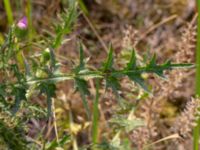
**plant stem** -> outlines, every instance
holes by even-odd
[[[107,76],[119,76],[124,75],[128,73],[136,74],[145,72],[149,73],[153,73],[157,71],[168,70],[175,68],[190,67],[194,66],[190,64],[171,64],[171,66],[167,67],[163,64],[158,67],[160,68],[150,67],[151,68],[140,67],[134,70],[115,70],[111,72],[102,72],[101,68],[100,70],[92,71],[92,70],[85,72],[83,72],[78,74],[68,73],[62,74],[55,76],[43,78],[38,78],[27,80],[26,83],[28,85],[36,84],[37,83],[48,82],[52,82],[52,83],[56,82],[69,80],[73,80],[76,78],[84,78],[89,79],[96,78],[96,79],[100,78],[104,78]],[[13,85],[13,83],[8,83],[10,82],[2,84],[0,85],[5,85],[10,86],[8,85]],[[20,84],[18,83],[14,84],[16,85]]]
[[[96,84],[96,96],[93,106],[93,117],[92,132],[92,141],[94,144],[98,142],[98,129],[99,113],[98,107],[99,101],[99,83],[100,85],[99,81],[100,83],[99,79],[97,79]]]
[[[80,92],[83,104],[84,108],[85,108],[88,120],[92,119],[91,118],[91,114],[90,111],[86,97],[83,91],[83,88],[82,90],[79,86],[78,88]]]
[[[33,38],[33,34],[32,36],[33,33],[32,20],[32,4],[31,6],[32,0],[27,0],[26,9],[26,14],[28,21],[28,42],[31,43]],[[30,50],[30,47],[29,48]]]
[[[54,98],[52,98],[52,109],[53,117],[53,121],[55,133],[57,144],[59,142],[58,133],[57,127],[56,118],[55,107]]]
[[[198,20],[197,36],[197,43],[196,56],[197,54],[196,61],[196,67],[197,65],[196,70],[196,95],[200,96],[200,18],[198,14],[197,20]],[[197,0],[198,4],[197,2],[198,8],[198,13],[199,15],[200,13],[200,0]]]
[[[196,96],[200,96],[200,16],[199,18],[200,10],[200,0],[197,0],[198,18],[197,16],[197,40],[196,55],[196,92],[195,90]],[[198,119],[197,124],[198,125],[194,128],[193,135],[193,150],[199,150],[199,138],[200,134],[199,136],[200,128],[200,119]]]
[[[9,25],[12,25],[13,21],[13,16],[11,7],[10,2],[10,0],[4,0],[4,4],[6,12]]]

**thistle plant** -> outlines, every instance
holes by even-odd
[[[18,28],[22,29],[26,29],[28,25],[27,20],[26,16],[25,18],[24,16],[22,19],[21,18],[17,24]]]
[[[70,80],[74,81],[75,89],[80,92],[80,93],[85,111],[89,120],[93,119],[93,144],[97,144],[98,116],[98,104],[99,94],[98,90],[102,82],[105,82],[105,89],[110,88],[116,96],[119,106],[123,108],[123,98],[119,95],[120,85],[120,79],[126,77],[127,77],[145,91],[149,93],[151,92],[149,87],[146,83],[143,74],[149,73],[154,74],[162,78],[165,78],[164,71],[173,69],[193,66],[192,64],[184,63],[177,64],[173,63],[169,60],[161,64],[157,64],[156,59],[156,55],[153,55],[150,60],[143,65],[139,64],[136,56],[136,52],[134,48],[131,49],[131,57],[125,67],[121,69],[115,68],[114,55],[114,50],[111,43],[110,46],[108,56],[101,66],[101,67],[92,69],[88,68],[85,60],[84,53],[83,43],[79,42],[79,63],[75,65],[71,71],[67,73],[63,73],[60,69],[61,65],[58,61],[54,51],[61,46],[63,41],[63,37],[73,31],[74,25],[78,16],[78,12],[75,2],[69,9],[67,13],[63,15],[63,22],[57,25],[55,31],[57,36],[49,38],[48,46],[43,49],[40,54],[32,54],[23,52],[21,46],[22,42],[18,36],[18,28],[23,30],[26,29],[26,20],[24,17],[17,25],[13,25],[10,29],[5,42],[0,47],[0,73],[2,77],[0,80],[0,110],[3,112],[7,112],[10,117],[17,115],[20,110],[25,109],[23,103],[30,104],[30,100],[33,95],[43,95],[46,97],[47,109],[47,118],[52,117],[52,99],[56,97],[56,83]],[[93,113],[93,116],[88,104],[87,97],[90,93],[88,87],[88,79],[92,79],[97,81],[96,96]],[[142,125],[141,120],[133,119],[131,123],[126,120],[121,119],[123,122],[114,121],[128,132]],[[61,145],[69,139],[68,137],[64,137],[62,141],[53,141],[54,146],[57,145]],[[120,132],[114,137],[112,142],[116,142],[120,134]],[[138,123],[136,123],[128,129],[126,125],[133,125],[133,121]],[[50,145],[48,149],[53,149],[54,147]],[[5,142],[6,140],[6,136],[2,135]],[[4,128],[0,128],[0,132],[5,129]],[[2,123],[3,127],[4,123]]]
[[[136,55],[134,49],[132,49],[132,53],[130,61],[124,69],[118,70],[113,67],[114,58],[113,55],[113,49],[111,45],[108,56],[102,67],[95,70],[91,70],[85,67],[82,45],[79,49],[80,53],[79,64],[73,69],[71,73],[63,73],[59,72],[59,65],[56,59],[52,48],[48,48],[44,50],[40,56],[34,56],[31,58],[32,64],[29,64],[25,57],[24,60],[25,71],[20,71],[19,67],[17,63],[10,66],[5,66],[5,62],[1,62],[2,64],[2,69],[10,69],[14,74],[17,79],[14,83],[7,80],[1,84],[1,90],[4,90],[7,94],[5,86],[11,88],[14,93],[16,93],[14,110],[17,111],[21,101],[26,99],[30,92],[31,91],[26,89],[37,89],[41,92],[47,94],[49,116],[51,111],[51,98],[55,95],[54,93],[56,88],[55,83],[67,80],[74,80],[77,90],[79,90],[82,96],[84,105],[86,109],[89,117],[88,107],[85,95],[89,94],[86,79],[93,78],[99,78],[105,80],[106,84],[106,88],[111,88],[117,95],[120,88],[120,84],[118,79],[127,76],[131,80],[135,82],[142,88],[146,91],[149,92],[148,86],[146,85],[144,80],[142,76],[143,73],[154,73],[160,77],[164,77],[164,71],[182,67],[190,67],[192,64],[174,64],[168,61],[160,65],[156,63],[156,56],[154,55],[151,59],[146,65],[142,66],[137,65]],[[12,58],[16,52],[9,52],[9,49],[5,48],[5,52],[0,56],[2,56],[2,60],[7,62],[10,61],[4,58],[8,57]],[[12,28],[9,35],[10,42],[14,42],[13,39]],[[17,43],[11,43],[13,46]],[[39,60],[39,63],[36,61]],[[4,49],[1,50],[4,51]]]

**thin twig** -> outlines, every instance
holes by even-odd
[[[195,24],[196,21],[198,16],[198,13],[196,13],[192,19],[192,20],[190,24],[191,26]]]
[[[94,33],[95,35],[98,39],[104,49],[107,54],[109,50],[108,49],[108,48],[103,40],[100,36],[92,23],[88,17],[83,13],[82,12],[83,16],[87,22]]]
[[[174,139],[180,138],[181,137],[177,134],[173,134],[173,135],[168,136],[161,139],[150,144],[144,146],[145,148],[145,149],[151,146],[164,141]]]
[[[145,37],[156,29],[164,24],[166,24],[168,22],[177,18],[177,15],[173,15],[171,16],[166,18],[160,22],[156,24],[155,24],[148,29],[144,34],[142,34],[138,42],[139,42],[144,39],[145,39]]]

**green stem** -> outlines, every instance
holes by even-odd
[[[89,121],[91,117],[89,116],[91,116],[90,111],[86,97],[83,91],[83,89],[81,89],[80,87],[78,88],[81,95],[82,100],[84,108],[85,108],[88,119]]]
[[[200,18],[198,15],[198,21],[197,36],[197,43],[196,56],[197,54],[196,61],[196,95],[200,96]],[[200,14],[200,0],[197,0],[198,10],[198,14]]]
[[[26,9],[26,14],[28,21],[28,42],[31,43],[33,38],[33,33],[32,18],[32,4],[31,6],[32,0],[28,0],[27,2]],[[31,48],[30,46],[29,48]]]
[[[142,67],[138,68],[135,70],[114,70],[111,72],[102,72],[101,70],[82,72],[78,74],[70,74],[72,73],[64,74],[60,75],[51,77],[44,78],[40,78],[32,79],[25,82],[27,83],[25,84],[30,85],[43,82],[56,82],[69,80],[73,80],[76,78],[85,78],[89,79],[94,78],[98,79],[99,78],[104,78],[107,76],[115,76],[124,75],[128,73],[136,74],[145,72],[149,73],[153,73],[157,71],[168,70],[175,68],[185,67],[189,67],[193,65],[189,64],[171,64],[171,66],[167,67],[163,65],[161,65],[158,67],[157,68],[153,67],[148,68]],[[1,85],[13,85],[13,83],[6,83],[4,84],[0,84]],[[14,84],[17,85],[18,83]]]
[[[92,132],[92,141],[94,144],[98,142],[98,129],[99,113],[98,107],[99,101],[99,83],[100,85],[99,81],[100,83],[99,79],[97,79],[96,84],[96,96],[93,106],[93,117]]]
[[[10,2],[10,0],[4,0],[4,4],[6,12],[9,25],[12,25],[13,21],[13,16],[11,7]]]
[[[200,0],[197,0],[198,15],[197,20],[197,40],[196,55],[196,90],[195,92],[197,96],[200,96],[200,16],[199,18],[200,10]],[[194,128],[193,135],[193,150],[199,150],[199,138],[200,134],[199,136],[200,130],[200,119],[198,119],[197,124],[198,125]]]

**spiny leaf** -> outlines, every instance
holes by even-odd
[[[81,89],[81,92],[82,90],[84,95],[89,95],[90,93],[88,89],[88,87],[87,83],[84,79],[76,78],[75,79],[75,85],[77,89]]]
[[[170,61],[172,60],[168,60],[162,65],[168,69],[181,68],[189,68],[194,67],[194,64],[190,63],[180,63],[174,64]]]
[[[74,70],[75,74],[79,74],[80,72],[81,71],[85,69],[84,55],[83,50],[83,46],[84,45],[80,44],[79,51],[79,65],[77,67],[76,66]]]
[[[136,68],[136,56],[134,48],[132,51],[131,58],[128,64],[127,65],[127,70],[131,70]]]
[[[110,121],[112,124],[116,124],[117,125],[121,128],[125,129],[127,133],[128,132],[129,132],[136,128],[143,126],[144,126],[144,121],[138,118],[135,118],[130,120],[122,116],[118,116],[116,117],[111,119]]]
[[[139,68],[137,65],[136,54],[134,49],[132,49],[132,52],[130,60],[128,64],[127,65],[127,66],[125,70],[127,71],[126,75],[133,81],[143,88],[145,91],[149,91],[148,88],[144,82],[144,80],[141,75],[141,72],[138,72],[138,68]],[[152,65],[154,62],[154,57],[152,60]]]
[[[106,88],[110,87],[114,92],[114,93],[118,95],[117,92],[118,94],[117,90],[118,91],[120,87],[120,85],[116,77],[115,77],[110,74],[109,73],[109,72],[115,70],[112,68],[113,64],[113,49],[111,44],[109,48],[109,53],[106,61],[103,66],[103,72],[106,72],[107,73],[106,78]]]
[[[113,76],[108,76],[106,79],[106,90],[108,87],[111,88],[114,93],[116,97],[116,99],[118,103],[120,106],[121,107],[123,107],[124,106],[122,102],[122,100],[118,92],[120,90],[120,86],[121,87],[119,82],[117,78]]]
[[[79,56],[80,54],[79,59],[80,63],[79,66],[81,70],[83,69],[85,65],[84,60],[83,46],[84,45],[80,44],[79,53],[80,53]]]
[[[144,70],[149,73],[154,73],[163,78],[165,78],[164,73],[165,70],[170,70],[176,68],[180,68],[193,67],[193,64],[172,64],[170,60],[169,60],[164,63],[160,65],[156,64],[156,59],[155,54],[154,56]]]
[[[75,82],[76,90],[77,88],[79,92],[80,92],[83,104],[85,108],[87,115],[88,119],[90,119],[90,113],[88,103],[86,99],[86,95],[89,95],[89,90],[88,89],[87,82],[84,80],[79,78],[75,78]]]
[[[154,54],[149,63],[147,66],[147,68],[155,68],[155,72],[154,73],[158,75],[160,77],[165,78],[164,74],[164,70],[160,69],[162,70],[156,69],[160,66],[156,64],[156,54]]]
[[[63,16],[64,25],[62,26],[59,24],[56,28],[56,33],[57,33],[52,45],[53,48],[56,48],[61,45],[62,37],[66,34],[70,33],[72,29],[73,25],[75,22],[78,15],[76,6],[75,1],[74,1],[72,5],[71,4],[68,10],[70,10],[65,14]]]
[[[39,86],[39,88],[41,92],[42,93],[46,94],[47,98],[47,110],[48,112],[47,117],[50,117],[52,114],[52,98],[55,96],[55,92],[56,88],[55,84],[49,83],[45,82],[47,83],[41,83]]]
[[[70,6],[69,11],[67,15],[64,19],[65,19],[64,28],[64,34],[70,33],[69,32],[72,28],[73,23],[75,23],[76,19],[78,16],[78,14],[76,4],[74,1],[73,4]]]
[[[120,85],[117,79],[118,78],[112,77],[114,76],[109,76],[106,80],[106,88],[110,87],[114,92],[114,93],[118,93],[116,92],[120,89]]]
[[[146,84],[145,83],[144,79],[141,77],[141,74],[133,74],[129,73],[127,74],[130,79],[136,83],[143,89],[147,92],[149,92],[149,90]]]
[[[151,67],[157,66],[156,63],[156,54],[154,54],[150,61],[148,66]]]
[[[111,44],[109,48],[109,53],[106,61],[103,67],[103,70],[104,72],[109,70],[112,69],[113,61],[113,49]]]

